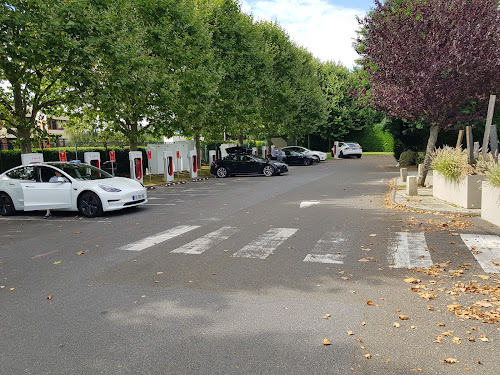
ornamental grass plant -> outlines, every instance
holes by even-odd
[[[432,157],[432,168],[447,179],[457,182],[462,180],[469,175],[478,174],[475,167],[469,165],[467,154],[465,150],[458,149],[447,146],[434,150]]]
[[[490,163],[488,170],[486,172],[487,180],[493,187],[500,188],[500,165],[497,163]]]

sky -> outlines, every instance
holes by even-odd
[[[317,58],[324,62],[329,61],[339,62],[349,68],[353,67],[358,56],[352,46],[358,27],[356,16],[362,18],[374,5],[374,0],[240,0],[244,12],[251,14],[258,20],[262,19],[266,20],[277,21],[297,44],[304,47]]]

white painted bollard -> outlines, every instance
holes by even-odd
[[[414,196],[418,195],[417,182],[417,176],[408,176],[407,178],[407,182],[406,191],[408,196]]]
[[[420,176],[424,167],[424,164],[418,164],[418,176]]]
[[[400,177],[402,182],[407,182],[408,172],[407,168],[400,168]]]

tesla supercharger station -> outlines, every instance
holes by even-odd
[[[268,155],[267,146],[262,146],[262,157],[266,159],[267,159]]]
[[[84,163],[92,165],[98,168],[100,168],[100,163],[101,165],[100,158],[100,153],[98,152],[85,152],[84,155]]]
[[[210,163],[215,162],[216,158],[216,150],[209,150],[209,164],[212,164]]]
[[[256,156],[258,156],[258,149],[257,147],[253,147],[252,150],[252,154]]]
[[[22,165],[27,165],[33,163],[44,163],[43,154],[39,153],[29,153],[27,154],[21,154],[21,159]]]
[[[198,162],[196,150],[191,150],[188,155],[190,164],[190,178],[197,178],[198,176],[198,169],[197,162]]]
[[[339,159],[339,154],[338,156],[339,152],[338,150],[339,146],[339,142],[337,141],[336,141],[334,143],[334,157],[335,159]]]
[[[174,181],[174,161],[173,152],[169,151],[163,151],[164,171],[165,180],[166,182],[170,182]]]
[[[142,152],[140,151],[130,151],[129,153],[130,169],[130,178],[138,181],[142,183],[143,183],[143,178],[142,157]]]

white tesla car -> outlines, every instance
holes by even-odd
[[[123,208],[137,206],[147,202],[147,192],[140,182],[128,178],[114,177],[102,170],[90,165],[82,163],[56,162],[48,162],[19,166],[0,174],[0,215],[12,215],[17,211],[32,211],[48,209],[70,211],[78,211],[83,215],[89,217],[101,216],[103,212],[118,210]],[[48,182],[51,178],[58,182]],[[56,171],[61,177],[56,176]]]
[[[363,151],[362,152],[362,147],[356,142],[339,142],[338,151],[337,151],[340,158],[346,157],[349,156],[354,156],[358,158],[361,158]],[[335,145],[332,149],[332,158],[334,155]]]
[[[313,158],[315,162],[325,161],[327,158],[327,154],[323,152],[310,150],[304,147],[298,146],[286,146],[288,147],[283,147],[282,150],[287,150],[302,153]]]

